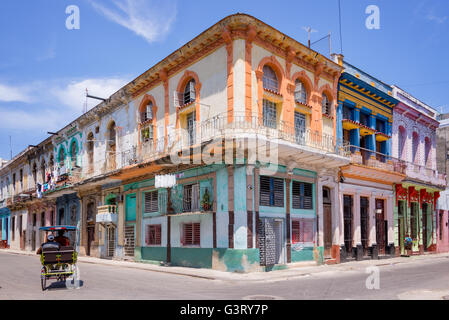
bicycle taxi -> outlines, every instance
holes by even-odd
[[[41,250],[40,259],[42,264],[41,275],[41,284],[43,292],[46,288],[46,281],[49,279],[56,279],[59,281],[64,281],[69,277],[75,276],[77,269],[76,265],[77,259],[76,244],[77,226],[46,226],[39,229],[41,232],[45,232],[45,237],[41,237],[41,239],[47,239],[47,235],[52,232],[55,237],[57,232],[62,231],[75,232],[75,241],[68,246],[60,246],[59,250],[56,248],[45,248]]]

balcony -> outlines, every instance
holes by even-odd
[[[97,209],[96,222],[102,224],[113,224],[117,225],[118,221],[117,205],[106,205],[105,206],[101,206],[97,207]]]
[[[172,160],[174,155],[181,161],[192,159],[192,152],[207,148],[216,152],[221,152],[223,156],[226,152],[234,147],[233,143],[226,142],[233,140],[236,147],[241,148],[245,151],[256,153],[256,146],[259,144],[257,157],[262,162],[271,162],[275,160],[282,164],[300,163],[317,166],[321,168],[336,168],[349,163],[349,149],[338,144],[332,135],[323,134],[304,127],[296,127],[292,124],[281,121],[269,121],[266,117],[261,117],[257,114],[249,114],[234,112],[231,122],[227,113],[220,114],[198,123],[194,123],[191,132],[185,128],[174,129],[169,127],[167,138],[161,137],[156,140],[150,140],[142,144],[136,155],[131,150],[124,153],[124,162],[121,168],[126,168],[127,173],[121,171],[113,175],[113,179],[129,178],[132,172],[146,174],[150,173],[152,169],[144,164],[148,164],[152,162],[160,166],[177,166]],[[268,143],[273,147],[273,158],[263,153]],[[162,167],[153,166],[156,171]]]
[[[408,179],[418,180],[423,182],[441,187],[446,187],[446,175],[444,174],[438,173],[438,171],[428,167],[416,164],[409,162],[407,162],[406,174]]]
[[[341,168],[342,173],[344,177],[378,182],[388,184],[399,183],[405,178],[406,168],[407,167],[406,162],[378,152],[356,146],[350,145],[349,147],[352,151],[351,158],[351,164]]]

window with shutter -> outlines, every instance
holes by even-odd
[[[191,79],[187,84],[184,90],[183,103],[184,105],[192,102],[195,101],[196,97],[195,86],[195,80]]]
[[[284,181],[283,179],[264,176],[260,176],[260,205],[264,206],[283,207],[284,205]]]
[[[313,209],[313,184],[293,181],[292,186],[292,207],[295,209],[304,209],[309,210]]]
[[[314,241],[313,237],[314,235],[314,219],[306,218],[301,218],[303,219],[298,219],[292,220],[292,243],[310,243]]]
[[[200,223],[187,223],[183,225],[182,245],[186,246],[193,245],[200,245]]]
[[[146,240],[146,244],[149,245],[161,245],[161,225],[148,225],[147,227]]]
[[[300,242],[300,221],[298,220],[292,220],[292,243],[296,243]]]
[[[154,191],[152,192],[148,192],[144,194],[144,211],[145,213],[158,212],[158,191]]]

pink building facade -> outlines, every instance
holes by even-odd
[[[405,168],[406,178],[399,184],[395,184],[395,206],[394,210],[395,222],[395,246],[397,255],[421,254],[425,252],[437,252],[439,214],[437,204],[441,192],[445,189],[446,181],[445,175],[438,172],[436,158],[436,131],[439,125],[437,111],[412,96],[398,87],[393,86],[393,95],[399,102],[393,110],[392,149],[392,156],[405,161]],[[412,238],[412,243],[410,248],[405,243],[405,238]]]

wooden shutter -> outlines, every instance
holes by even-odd
[[[309,183],[303,183],[304,192],[303,193],[303,209],[313,209],[313,185]]]
[[[148,192],[144,194],[144,212],[147,213],[154,212],[158,212],[158,191],[154,191],[152,192]]]
[[[296,243],[300,242],[300,221],[298,220],[292,220],[292,243]]]
[[[260,205],[263,206],[270,206],[270,178],[265,176],[260,176]]]
[[[184,224],[183,242],[183,245],[191,245],[193,240],[193,235],[192,224]]]
[[[284,180],[282,179],[277,178],[273,178],[273,205],[276,207],[283,207],[284,205]]]
[[[292,207],[295,209],[301,209],[301,185],[299,182],[293,181],[292,186]]]
[[[193,244],[196,245],[200,245],[200,223],[193,223]]]

